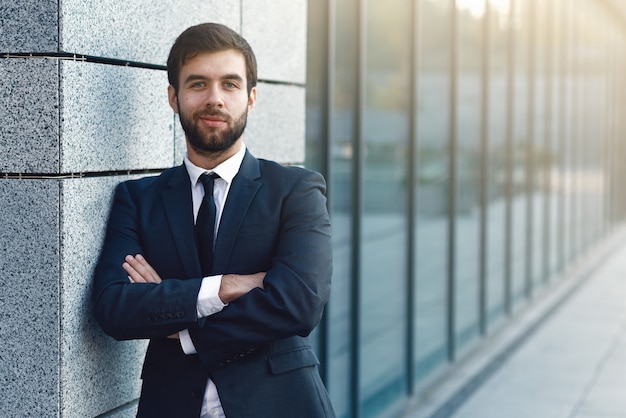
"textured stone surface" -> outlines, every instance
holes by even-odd
[[[61,36],[61,50],[67,52],[164,65],[171,46],[177,36],[186,28],[195,24],[210,21],[226,24],[235,30],[240,31],[240,0],[208,0],[204,1],[190,0],[164,1],[142,0],[125,1],[113,0],[64,0],[61,12],[62,31]]]
[[[61,376],[62,416],[96,416],[124,404],[131,402],[139,396],[140,382],[139,376],[146,345],[145,341],[132,341],[118,342],[104,334],[93,318],[91,300],[91,277],[102,242],[113,191],[118,182],[130,177],[113,177],[80,178],[61,180],[61,211],[62,215],[61,242],[61,285],[61,305],[63,309],[61,320],[61,355],[62,361]]]
[[[307,0],[243,0],[242,24],[242,34],[248,41],[254,50],[257,57],[259,78],[268,80],[304,83],[306,79],[306,54]]]
[[[250,113],[248,126],[244,135],[244,139],[248,147],[255,156],[274,160],[284,163],[291,163],[300,164],[304,162],[305,148],[305,89],[301,87],[277,85],[261,83],[258,87],[257,101],[255,109]]]
[[[2,416],[57,416],[59,399],[58,383],[59,371],[59,318],[61,314],[59,295],[60,262],[59,239],[59,185],[57,180],[21,180],[0,178],[0,201],[3,205],[0,220],[0,340],[0,409]]]
[[[61,172],[93,172],[113,170],[160,168],[171,166],[174,158],[173,129],[173,115],[167,99],[167,78],[164,71],[70,61],[61,61],[62,73],[62,153]]]
[[[48,173],[57,172],[59,167],[59,119],[58,62],[55,60],[39,59],[0,59],[0,172],[33,173]]]
[[[3,0],[0,4],[0,52],[22,53],[27,52],[56,52],[58,48],[58,16],[59,0]]]

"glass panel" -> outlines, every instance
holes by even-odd
[[[454,216],[456,235],[455,245],[454,274],[455,285],[454,300],[456,348],[461,348],[479,335],[479,314],[480,230],[481,166],[482,162],[481,145],[482,90],[483,22],[485,18],[485,3],[481,1],[467,1],[457,0],[458,32],[458,62],[456,110],[457,153],[452,157],[456,159],[456,177],[455,181],[456,209]]]
[[[551,13],[553,17],[551,25],[552,29],[552,59],[554,82],[553,80],[552,111],[552,125],[551,145],[549,149],[551,173],[549,188],[550,202],[550,223],[551,247],[548,265],[548,272],[552,275],[561,269],[563,261],[563,251],[564,229],[563,219],[564,207],[563,191],[564,179],[563,148],[565,119],[563,77],[565,66],[566,48],[564,37],[565,22],[563,0],[556,0],[553,4]]]
[[[580,174],[580,127],[581,113],[580,87],[581,83],[579,58],[580,54],[580,8],[571,5],[571,31],[569,35],[570,49],[570,81],[569,86],[570,108],[569,119],[571,126],[568,137],[568,223],[568,248],[570,261],[576,258],[580,250],[580,225],[579,221],[580,207]]]
[[[581,44],[583,48],[581,52],[582,92],[582,99],[584,106],[583,119],[581,123],[581,146],[582,150],[581,161],[581,212],[580,216],[583,227],[581,240],[582,248],[586,248],[597,239],[601,229],[601,218],[603,211],[603,204],[602,193],[604,189],[604,158],[606,142],[606,82],[604,54],[605,42],[605,33],[599,6],[594,2],[586,1],[581,9],[585,18],[580,20],[584,36]]]
[[[418,87],[417,125],[418,133],[418,163],[416,168],[417,202],[416,228],[415,329],[416,363],[415,367],[416,379],[421,379],[448,360],[447,322],[447,289],[449,241],[449,189],[450,185],[449,168],[450,111],[451,37],[451,0],[421,0],[419,4],[419,34],[417,83]]]
[[[487,177],[488,181],[487,218],[487,252],[486,257],[487,299],[487,315],[489,323],[494,322],[501,318],[504,312],[505,284],[505,243],[506,202],[506,167],[507,145],[506,139],[507,133],[508,89],[508,48],[511,12],[509,2],[493,2],[489,1],[489,43],[488,47],[489,61],[489,71],[488,124],[487,131],[489,148]]]
[[[571,262],[575,252],[575,228],[573,222],[573,198],[575,165],[573,160],[575,124],[574,103],[574,83],[575,79],[573,54],[575,45],[574,38],[573,5],[568,0],[563,0],[562,6],[563,12],[564,40],[566,52],[561,75],[562,91],[564,104],[561,110],[564,114],[563,139],[563,148],[561,152],[563,163],[563,189],[564,210],[563,214],[564,234],[564,263]]]
[[[352,173],[352,147],[354,139],[355,92],[357,88],[354,76],[357,64],[356,51],[356,0],[334,1],[336,21],[335,36],[335,50],[334,65],[329,76],[330,91],[325,90],[324,80],[328,50],[324,36],[318,35],[327,29],[328,11],[317,2],[309,2],[308,19],[307,98],[307,116],[306,123],[307,144],[306,167],[318,170],[323,170],[326,146],[330,149],[330,163],[329,172],[331,176],[327,178],[332,228],[333,262],[333,280],[331,297],[326,307],[327,323],[327,387],[337,416],[345,418],[352,416],[350,401],[353,382],[350,381],[352,356],[350,339],[352,326],[351,321],[351,256],[352,246],[351,223],[353,207],[351,196],[354,179]],[[329,119],[331,130],[329,139],[325,137],[324,116],[326,95],[332,97]]]
[[[548,131],[546,127],[550,122],[550,115],[546,107],[546,100],[550,83],[546,59],[548,26],[546,8],[549,2],[533,0],[528,0],[530,9],[529,22],[532,28],[531,46],[532,62],[531,75],[533,82],[534,90],[531,94],[534,100],[532,104],[532,119],[529,123],[531,147],[531,167],[529,174],[531,183],[530,196],[532,208],[531,244],[529,249],[531,265],[530,270],[533,292],[540,287],[544,279],[544,263],[547,252],[547,242],[546,205],[550,202],[547,198],[545,185],[549,177],[549,155],[546,147]]]
[[[526,286],[526,268],[528,259],[526,255],[528,199],[526,193],[528,178],[527,158],[528,150],[528,106],[529,94],[528,41],[529,37],[528,0],[513,0],[514,57],[514,89],[512,98],[514,111],[513,124],[513,177],[511,211],[512,215],[511,228],[511,275],[513,308],[517,308],[524,299]]]
[[[405,366],[407,343],[406,327],[407,233],[407,156],[409,129],[409,86],[411,17],[409,0],[385,1],[367,0],[367,10],[365,104],[363,122],[365,147],[364,158],[361,276],[362,280],[361,307],[361,394],[363,417],[376,416],[394,402],[405,396],[407,379]]]

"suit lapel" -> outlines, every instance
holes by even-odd
[[[214,272],[219,273],[224,273],[228,263],[234,244],[237,235],[252,201],[258,190],[261,187],[259,163],[247,150],[239,171],[233,180],[224,208],[222,217],[220,223],[215,248],[213,267]]]
[[[188,174],[184,165],[178,166],[174,174],[168,184],[168,188],[162,192],[162,199],[166,215],[173,238],[182,264],[188,277],[197,277],[201,276],[201,269],[198,255],[195,243],[192,201],[190,182]]]

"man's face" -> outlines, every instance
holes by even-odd
[[[170,85],[167,93],[171,107],[179,116],[191,150],[201,155],[207,155],[226,152],[238,141],[245,129],[248,111],[255,105],[256,89],[252,89],[249,96],[247,92],[246,69],[244,57],[238,50],[226,50],[217,52],[202,53],[188,60],[180,69],[178,92]]]

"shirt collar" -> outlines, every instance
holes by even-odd
[[[196,185],[199,178],[202,174],[215,172],[218,175],[229,184],[232,182],[233,178],[237,175],[246,152],[246,146],[242,143],[240,150],[235,154],[211,170],[204,169],[193,164],[189,159],[187,154],[185,153],[184,162],[192,185]]]

